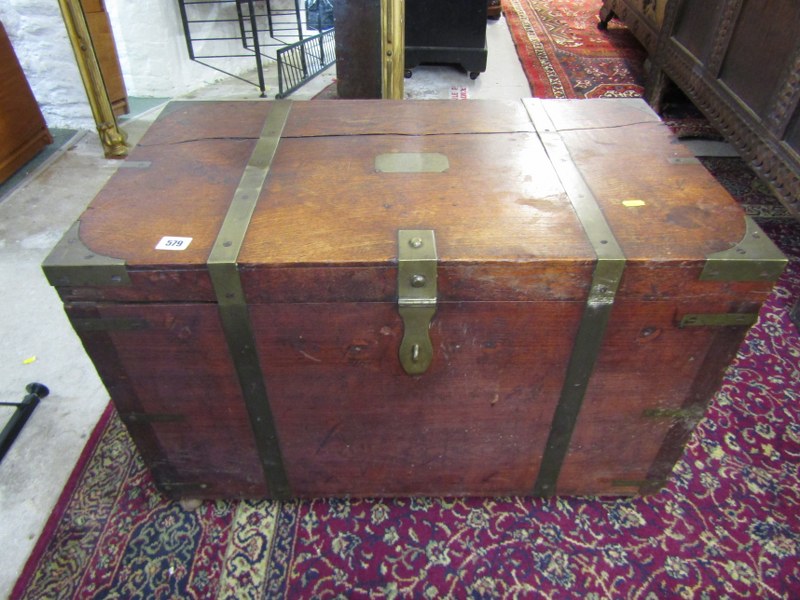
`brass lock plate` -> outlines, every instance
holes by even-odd
[[[429,334],[430,325],[436,311],[437,299],[437,266],[438,258],[433,230],[399,230],[398,235],[398,309],[404,325],[404,333],[399,352],[400,363],[409,375],[419,375],[428,370],[433,358],[433,349]]]

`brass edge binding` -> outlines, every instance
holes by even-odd
[[[131,412],[121,412],[119,415],[122,421],[128,425],[159,423],[185,422],[187,419],[185,414],[169,413],[153,413]]]
[[[732,248],[709,255],[699,279],[709,281],[776,281],[789,261],[755,222],[751,217],[745,216],[746,231],[742,240]]]
[[[643,488],[649,488],[655,490],[662,488],[667,484],[667,479],[619,479],[610,481],[611,486],[617,488],[639,488],[640,490]]]
[[[249,415],[262,467],[270,494],[275,499],[284,500],[292,496],[281,453],[275,425],[261,368],[237,262],[249,224],[278,146],[292,106],[290,101],[273,101],[261,133],[238,185],[208,260],[208,268],[217,300],[223,329]]]
[[[151,326],[147,320],[138,318],[72,318],[70,321],[76,332],[83,333],[90,333],[114,331],[135,331],[148,329]]]
[[[599,356],[608,322],[625,266],[625,257],[591,190],[571,158],[569,151],[539,99],[526,100],[523,103],[548,156],[592,246],[597,258],[589,293],[568,364],[564,382],[549,434],[533,494],[539,496],[551,496],[555,494],[559,474],[570,445],[571,438],[595,364]]]
[[[130,280],[124,259],[105,256],[95,253],[84,245],[79,236],[80,221],[76,221],[67,231],[50,253],[42,264],[42,268],[49,283],[53,286],[69,286],[73,287],[90,286],[113,286],[130,285]]]
[[[209,485],[205,483],[193,482],[157,482],[156,486],[168,493],[174,493],[178,494],[180,493],[201,492],[208,489]]]

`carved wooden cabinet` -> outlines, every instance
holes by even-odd
[[[647,98],[657,109],[665,81],[672,80],[707,117],[765,181],[794,216],[800,218],[800,34],[800,3],[796,0],[665,0],[661,19],[648,17],[649,7],[658,8],[656,0],[604,0],[600,15],[602,24],[615,15],[625,21],[649,51],[652,67],[647,87]],[[653,31],[657,34],[654,44],[652,37]]]
[[[0,182],[4,181],[48,144],[53,141],[38,105],[18,61],[8,36],[1,22],[0,24]]]
[[[659,33],[664,20],[664,16],[667,0],[606,0],[600,10],[600,28],[604,29],[611,18],[616,17],[623,21],[650,54],[654,54],[657,45]]]
[[[411,69],[424,63],[460,65],[473,80],[486,70],[487,61],[486,28],[488,4],[486,0],[464,0],[445,2],[431,2],[427,0],[405,0],[405,57],[406,77],[411,76]]]

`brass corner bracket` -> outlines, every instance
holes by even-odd
[[[787,259],[751,217],[745,216],[746,230],[743,239],[732,248],[709,255],[700,277],[704,281],[776,281],[788,263]]]
[[[124,259],[105,256],[95,253],[84,245],[79,236],[80,221],[76,221],[67,231],[42,264],[42,268],[49,283],[53,286],[125,286],[131,283]]]

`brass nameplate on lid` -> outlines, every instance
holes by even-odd
[[[449,161],[446,155],[439,153],[399,153],[386,153],[376,156],[375,161],[375,171],[385,173],[440,173],[449,170]]]

